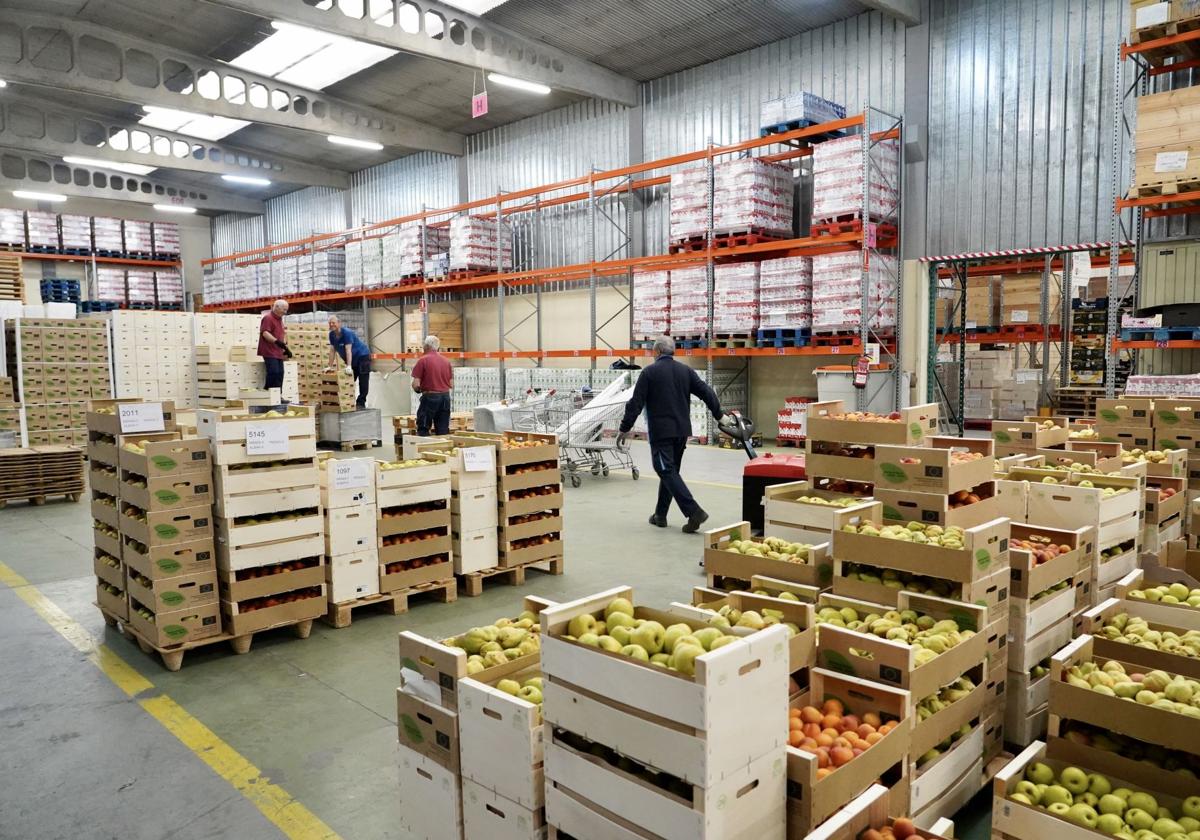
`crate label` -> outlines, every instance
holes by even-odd
[[[160,470],[165,471],[171,471],[176,469],[178,465],[174,459],[168,456],[162,455],[155,455],[150,458],[151,463]]]
[[[369,481],[372,476],[369,470],[370,465],[360,458],[344,461],[338,461],[334,467],[333,486],[334,490],[342,490],[359,488],[368,486]]]
[[[923,427],[919,423],[915,422],[909,425],[910,434],[915,438],[919,440],[923,437]]]
[[[163,634],[172,639],[179,640],[184,638],[187,636],[188,632],[186,628],[180,625],[174,624],[162,627]]]
[[[1104,409],[1099,412],[1100,417],[1107,422],[1115,423],[1119,421],[1120,417],[1116,411],[1109,409]]]
[[[132,403],[118,405],[119,421],[122,434],[146,432],[156,432],[164,430],[164,421],[161,403]]]
[[[880,470],[884,478],[893,483],[901,483],[907,480],[908,477],[906,471],[901,467],[895,464],[885,462],[880,465]]]
[[[164,504],[171,505],[178,504],[181,500],[180,495],[172,490],[163,489],[155,491],[155,498],[160,502]]]
[[[1185,150],[1162,152],[1156,153],[1155,164],[1155,173],[1165,173],[1180,172],[1187,169],[1189,152]]]
[[[181,568],[181,564],[173,558],[160,558],[156,564],[160,570],[169,573],[178,572]]]
[[[1170,2],[1160,2],[1136,9],[1135,28],[1142,28],[1167,23],[1170,16]]]
[[[248,455],[272,455],[287,454],[289,441],[287,427],[281,423],[266,422],[262,423],[248,423],[246,427],[246,450]]]
[[[180,532],[176,526],[169,524],[164,523],[153,526],[155,532],[161,539],[172,539],[178,536]]]
[[[181,593],[174,591],[168,591],[161,594],[160,599],[165,605],[172,606],[177,606],[183,604],[185,599]]]
[[[1014,323],[1029,323],[1029,314],[1028,310],[1012,310],[1010,314],[1010,320]]]
[[[490,446],[472,446],[465,448],[461,451],[463,462],[464,472],[487,472],[495,470],[495,449]]]

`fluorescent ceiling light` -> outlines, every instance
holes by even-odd
[[[501,85],[514,88],[541,95],[545,95],[551,93],[551,88],[545,85],[516,78],[497,73],[488,73],[489,80]]]
[[[13,190],[12,193],[15,197],[29,200],[51,202],[65,202],[67,199],[67,195],[23,190]]]
[[[118,162],[114,162],[84,157],[70,156],[64,156],[63,161],[69,164],[86,167],[103,169],[130,174],[144,176],[154,171],[158,167]]]
[[[495,8],[503,4],[506,0],[446,0],[446,4],[453,7],[478,16],[482,15]]]
[[[397,54],[395,50],[301,26],[273,20],[271,26],[277,31],[253,47],[229,62],[232,66],[271,77],[283,82],[316,90],[321,90]]]
[[[258,177],[230,174],[222,174],[222,179],[228,182],[242,184],[257,186],[268,186],[272,183],[269,179]]]
[[[378,142],[362,140],[335,135],[328,135],[327,139],[330,143],[352,147],[377,151],[381,150],[385,147]]]
[[[246,121],[207,115],[150,105],[146,105],[142,108],[148,113],[138,121],[140,125],[176,132],[211,141],[216,141],[250,124]]]
[[[165,204],[154,204],[153,208],[159,212],[185,214],[193,214],[197,212],[197,208],[183,205]]]
[[[0,89],[7,87],[8,82],[0,78]]]

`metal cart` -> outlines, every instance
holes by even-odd
[[[615,381],[599,393],[584,391],[573,392],[547,411],[555,422],[553,432],[558,436],[562,477],[574,487],[582,486],[582,473],[589,472],[594,476],[608,477],[612,468],[629,469],[634,480],[640,478],[640,470],[634,465],[629,449],[618,448],[615,437],[605,437],[605,431],[619,421],[632,394],[632,388],[625,387],[625,377]]]

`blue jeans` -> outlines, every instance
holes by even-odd
[[[650,446],[653,467],[660,480],[655,515],[666,518],[672,499],[677,503],[681,512],[689,518],[701,509],[680,475],[681,462],[686,446],[686,438],[651,439]]]
[[[266,377],[265,389],[276,388],[282,388],[284,377],[284,362],[282,359],[270,358],[264,358]]]
[[[449,425],[451,410],[451,398],[448,392],[442,393],[425,393],[421,395],[416,417],[418,435],[424,437],[429,435],[432,427],[433,432],[438,435],[447,435],[449,431]]]

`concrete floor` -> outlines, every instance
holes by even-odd
[[[0,559],[84,630],[151,683],[131,697],[58,631],[11,588],[0,583],[0,773],[0,840],[71,838],[236,838],[243,840],[288,836],[253,804],[255,782],[234,788],[144,709],[165,694],[329,827],[289,836],[408,840],[398,825],[395,694],[398,679],[396,632],[409,628],[435,637],[515,612],[525,593],[565,600],[624,583],[633,586],[639,600],[658,604],[688,598],[690,587],[701,582],[700,537],[680,534],[681,515],[673,509],[668,530],[647,525],[657,487],[643,443],[633,451],[644,476],[635,483],[626,472],[567,488],[566,574],[555,578],[532,570],[523,589],[493,583],[480,598],[461,598],[452,605],[418,602],[402,617],[359,611],[350,627],[336,631],[317,621],[310,639],[299,641],[285,631],[256,638],[249,654],[237,657],[223,644],[187,654],[182,670],[171,674],[104,623],[94,603],[91,524],[86,505],[52,501],[38,508],[15,504],[0,512]],[[684,459],[684,475],[715,526],[740,520],[740,475],[745,456],[739,451],[692,446]],[[958,837],[987,837],[986,796],[960,822]]]

